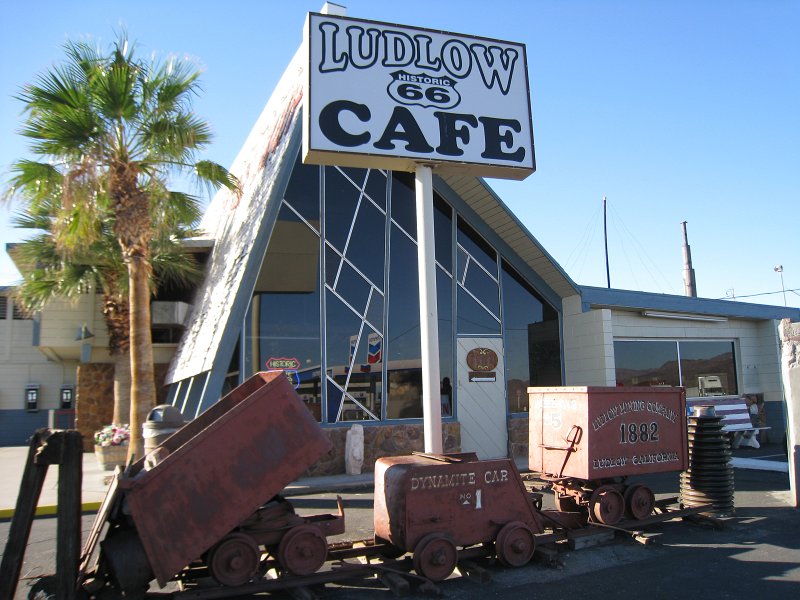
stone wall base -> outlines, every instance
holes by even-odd
[[[368,426],[364,427],[364,455],[363,472],[373,472],[375,460],[381,457],[407,455],[414,451],[423,452],[424,446],[423,424],[388,424],[386,425]],[[332,427],[322,429],[333,444],[333,449],[306,471],[303,476],[320,476],[345,473],[345,451],[346,437],[349,427]],[[445,453],[460,452],[460,424],[456,422],[443,423],[443,448]]]
[[[77,369],[76,378],[75,427],[83,437],[83,446],[84,452],[94,452],[94,432],[111,423],[113,417],[114,389],[114,365],[110,363],[81,363]],[[166,389],[163,384],[169,364],[155,364],[156,387],[158,396],[157,403],[164,403],[166,396]]]
[[[508,419],[508,435],[512,458],[528,458],[529,438],[529,419],[526,415],[525,417],[514,417]]]

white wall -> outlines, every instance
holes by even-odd
[[[565,385],[574,386],[615,386],[615,370],[613,350],[612,315],[610,310],[600,309],[582,313],[580,296],[575,295],[563,299],[562,304],[564,361],[565,369]]]
[[[76,362],[58,363],[49,361],[33,344],[34,321],[29,319],[23,320],[12,320],[12,306],[13,300],[9,298],[7,315],[0,315],[0,410],[24,410],[25,389],[28,384],[39,384],[39,410],[60,408],[60,389],[62,385],[75,385]]]

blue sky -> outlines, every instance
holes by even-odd
[[[489,184],[576,283],[605,287],[602,198],[607,197],[611,287],[682,295],[681,221],[686,221],[700,296],[782,305],[781,278],[773,267],[782,264],[786,304],[800,307],[800,258],[796,223],[800,180],[800,2],[793,0],[493,1],[485,2],[341,0],[349,16],[425,27],[526,43],[538,171],[522,182],[490,180]],[[106,46],[123,27],[144,54],[190,56],[203,68],[203,94],[194,105],[197,113],[211,123],[217,136],[206,157],[230,166],[300,41],[306,12],[320,10],[323,1],[115,1],[70,1],[10,2],[0,25],[0,175],[5,183],[10,163],[28,155],[26,141],[17,134],[22,104],[12,98],[20,87],[63,57],[62,46],[67,39],[89,38]],[[9,227],[10,207],[0,207],[0,285],[12,284],[20,278],[4,251],[5,243],[22,240],[26,233]]]

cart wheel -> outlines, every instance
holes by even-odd
[[[614,525],[620,520],[624,513],[625,503],[622,494],[612,487],[607,485],[603,485],[596,489],[593,493],[590,500],[590,508],[592,516],[599,522],[608,525]]]
[[[649,487],[641,484],[634,484],[627,488],[624,495],[625,506],[630,515],[637,520],[641,520],[647,518],[653,511],[655,504],[655,498],[653,493]]]
[[[452,573],[457,563],[458,551],[453,542],[442,534],[432,533],[423,537],[416,545],[413,555],[413,563],[416,572],[434,582],[442,581]]]
[[[324,564],[327,557],[327,542],[325,537],[316,526],[306,524],[294,527],[285,534],[279,543],[277,556],[280,566],[293,575],[304,576],[313,574]]]
[[[555,507],[557,511],[564,512],[579,512],[580,508],[578,502],[573,496],[559,494],[561,493],[556,492],[554,497]]]
[[[249,536],[239,532],[230,534],[224,538],[209,552],[208,567],[213,578],[220,584],[230,586],[238,586],[247,583],[257,573],[261,556],[257,543]]]
[[[520,567],[528,563],[531,559],[535,550],[535,537],[530,528],[525,524],[521,522],[510,522],[501,529],[498,535],[495,543],[496,553],[499,560],[503,565],[511,567]]]

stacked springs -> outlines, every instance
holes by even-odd
[[[729,438],[722,428],[722,417],[717,417],[713,406],[696,406],[693,415],[688,417],[688,469],[680,474],[680,504],[685,507],[697,507],[710,504],[710,509],[704,513],[719,516],[733,515],[734,510],[734,480],[733,469],[730,463],[731,452]]]

